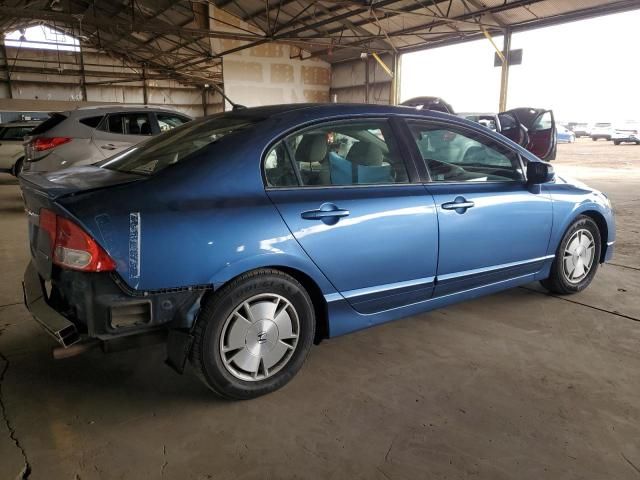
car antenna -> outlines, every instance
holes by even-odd
[[[227,101],[232,105],[232,109],[233,111],[240,110],[248,108],[247,107],[243,105],[237,104],[230,99],[219,86],[215,84],[210,84],[212,85],[205,85],[205,87],[207,86],[211,86]]]

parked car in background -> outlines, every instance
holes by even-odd
[[[457,115],[461,117],[481,124],[487,128],[503,135],[527,149],[543,160],[548,161],[554,160],[556,156],[557,144],[556,124],[552,111],[543,109],[527,108],[518,108],[497,114],[489,113],[462,113]],[[406,106],[421,110],[439,111],[444,113],[455,114],[450,104],[437,97],[418,97],[403,102],[401,106]]]
[[[615,145],[619,145],[623,143],[635,143],[636,145],[640,145],[640,123],[630,122],[617,126],[614,130],[613,134],[612,139]]]
[[[192,120],[190,117],[173,110],[146,106],[129,106],[119,105],[115,106],[81,108],[71,111],[52,113],[49,118],[33,130],[25,146],[25,171],[54,171],[74,165],[88,165],[112,156],[153,136],[172,129]]]
[[[406,106],[418,109],[419,110],[428,110],[451,114],[455,114],[453,107],[443,99],[439,97],[423,96],[425,97],[416,97],[402,103],[402,106]]]
[[[475,113],[466,112],[462,113],[458,113],[457,115],[462,118],[478,123],[491,130],[499,133],[501,129],[500,119],[498,114],[488,113]]]
[[[614,133],[614,128],[612,123],[603,122],[601,123],[596,123],[593,127],[591,131],[590,136],[593,141],[598,141],[596,140],[604,139],[608,141],[611,140]]]
[[[574,133],[577,137],[575,138],[588,137],[591,135],[591,128],[589,124],[587,123],[575,123],[571,128]]]
[[[24,147],[23,145],[25,137],[31,134],[32,130],[41,122],[38,121],[20,121],[0,125],[0,172],[10,173],[16,177],[22,172],[24,157]]]
[[[559,125],[557,127],[557,139],[558,143],[573,143],[576,141],[576,137],[575,133],[563,126]]]
[[[182,373],[188,360],[212,391],[231,399],[253,398],[281,388],[298,372],[314,342],[536,281],[559,295],[580,292],[592,282],[599,265],[612,257],[615,243],[614,217],[609,199],[597,190],[555,176],[552,166],[504,136],[464,119],[432,111],[376,105],[295,104],[237,110],[197,120],[95,165],[46,174],[25,172],[20,179],[29,225],[31,259],[24,276],[25,303],[37,321],[63,345],[96,339],[107,342],[131,335],[166,332],[168,363]]]

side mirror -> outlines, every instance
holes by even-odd
[[[537,185],[552,182],[555,178],[555,173],[553,167],[549,163],[541,162],[528,162],[527,167],[527,183],[531,185]]]

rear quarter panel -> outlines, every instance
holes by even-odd
[[[238,275],[253,269],[268,266],[296,268],[312,278],[324,293],[334,293],[335,289],[309,259],[290,233],[276,209],[265,193],[260,172],[260,152],[240,139],[198,155],[143,181],[66,198],[60,201],[87,229],[117,262],[117,272],[130,287],[137,290],[158,290],[203,285],[219,286]]]

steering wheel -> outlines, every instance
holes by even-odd
[[[437,175],[441,175],[447,178],[456,177],[460,175],[464,175],[466,172],[464,169],[455,165],[431,159],[426,159],[430,172],[433,176]]]

